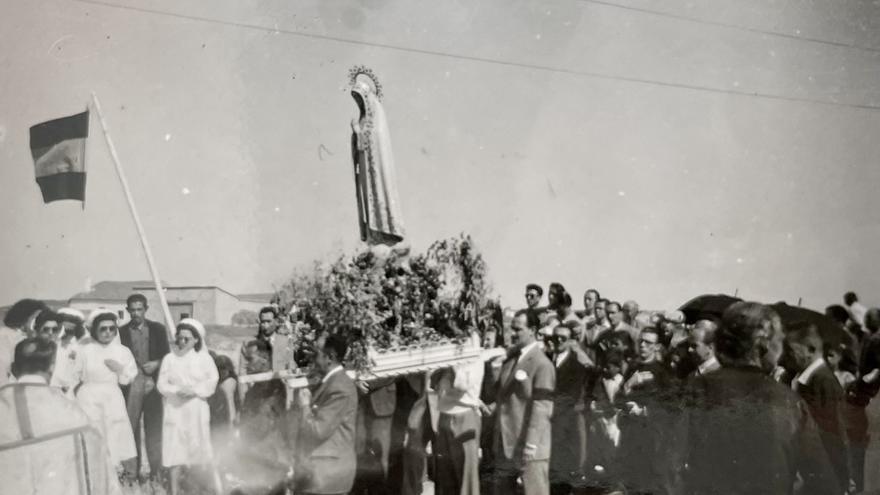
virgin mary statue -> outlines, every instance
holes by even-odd
[[[361,239],[371,245],[383,244],[391,246],[402,241],[405,235],[396,183],[394,163],[389,132],[385,114],[381,101],[381,87],[371,70],[360,67],[351,70],[350,78],[351,94],[359,107],[359,118],[352,121],[352,155],[353,159],[359,224]]]

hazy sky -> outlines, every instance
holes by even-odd
[[[356,106],[346,90],[348,68],[361,63],[373,68],[383,84],[405,222],[415,249],[459,232],[471,232],[487,259],[496,291],[508,305],[520,305],[526,282],[562,281],[577,299],[591,285],[615,299],[634,298],[653,308],[675,307],[696,294],[721,291],[770,302],[785,300],[822,308],[853,288],[869,303],[880,303],[880,281],[874,268],[880,232],[880,215],[875,198],[880,172],[880,4],[858,0],[708,0],[665,2],[642,0],[333,1],[323,0],[151,1],[8,0],[0,4],[0,182],[3,186],[0,304],[25,296],[65,299],[91,282],[150,277],[97,121],[93,117],[87,155],[88,185],[85,211],[75,201],[42,205],[28,146],[29,125],[82,111],[93,90],[99,95],[163,279],[173,284],[217,285],[234,292],[263,292],[283,283],[294,268],[359,247],[349,139]]]

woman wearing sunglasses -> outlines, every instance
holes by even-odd
[[[217,367],[209,353],[205,341],[205,328],[198,320],[187,318],[180,321],[176,327],[175,350],[163,358],[158,378],[157,387],[163,398],[162,462],[168,468],[172,495],[183,493],[181,487],[183,470],[197,470],[201,478],[210,478],[216,489],[220,489],[212,465],[214,459],[210,433],[210,410],[207,400],[214,392],[219,379]]]
[[[99,309],[91,313],[87,325],[92,338],[76,352],[75,374],[80,382],[76,392],[77,401],[89,417],[99,428],[108,445],[109,455],[123,482],[129,482],[136,479],[136,450],[133,434],[120,385],[128,385],[138,373],[137,366],[131,351],[120,344],[116,336],[118,331],[116,314],[109,310]]]

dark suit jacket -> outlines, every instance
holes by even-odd
[[[688,417],[688,429],[685,446],[689,467],[685,475],[686,493],[690,495],[717,494],[791,495],[796,473],[800,472],[806,484],[800,494],[817,495],[839,493],[839,485],[814,423],[805,405],[790,388],[774,381],[761,370],[753,367],[723,367],[717,371],[700,377],[692,381],[684,407]]]
[[[584,352],[579,349],[570,352],[562,362],[556,366],[556,387],[553,398],[553,407],[551,455],[551,468],[567,474],[579,470],[582,466],[586,456],[586,424],[584,415],[586,390],[591,369],[589,360]]]
[[[838,479],[842,483],[840,491],[845,491],[849,477],[846,446],[844,441],[845,435],[844,426],[841,415],[844,397],[842,388],[830,368],[823,364],[809,378],[806,384],[797,383],[797,393],[806,403],[819,431],[825,449],[835,469]]]
[[[297,472],[297,492],[320,494],[330,494],[347,493],[352,489],[356,470],[355,443],[355,435],[358,395],[354,382],[343,370],[335,373],[324,383],[320,385],[314,394],[310,409],[304,413],[300,421],[300,428],[297,440],[301,455]]]
[[[518,462],[522,457],[525,443],[537,446],[535,460],[546,460],[550,459],[551,435],[551,419],[553,408],[553,395],[555,387],[555,367],[537,345],[518,360],[516,356],[509,357],[502,366],[498,391],[496,398],[496,422],[494,448],[496,455]]]
[[[148,329],[149,339],[148,357],[149,361],[161,361],[170,351],[170,347],[167,333],[164,324],[150,320],[145,321]],[[119,335],[121,344],[131,349],[132,345],[130,322],[119,328]],[[157,378],[159,370],[157,366],[157,370],[151,375],[154,379]]]

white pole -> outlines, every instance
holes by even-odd
[[[141,242],[161,305],[165,320],[169,340],[173,345],[174,323],[166,298],[145,233],[142,226],[129,188],[114,145],[111,138],[96,94],[92,92],[92,99],[102,127],[103,133],[109,149],[119,179]]]

